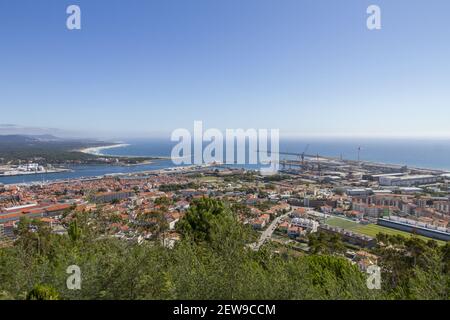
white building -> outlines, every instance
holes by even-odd
[[[403,176],[388,176],[380,177],[379,181],[380,185],[389,186],[403,186],[410,187],[415,185],[419,185],[436,183],[438,180],[438,176],[428,175],[407,175]]]
[[[25,165],[22,165],[18,166],[18,170],[21,171],[29,172],[32,171],[44,171],[44,168],[38,164],[36,163],[29,163]]]
[[[317,232],[317,228],[318,228],[319,224],[318,222],[310,219],[302,218],[293,218],[291,222],[292,225],[301,227],[310,231],[311,232]]]

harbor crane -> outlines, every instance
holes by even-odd
[[[321,159],[336,161],[343,161],[342,155],[339,157],[322,156],[317,153],[315,154],[309,154],[307,153],[310,145],[308,144],[307,144],[304,149],[302,153],[286,152],[278,152],[279,155],[293,156],[297,157],[300,162],[301,160],[301,164],[296,165],[291,162],[284,159],[280,162],[283,168],[283,170],[287,166],[291,168],[293,167],[291,166],[296,166],[304,168],[306,167],[305,158],[305,157],[318,160],[317,161],[317,168],[319,172],[321,171],[320,160]],[[266,152],[268,151],[264,151],[260,150],[256,152]]]
[[[304,165],[304,161],[305,155],[310,145],[308,144],[307,144],[302,154],[301,155],[301,159],[302,165]]]

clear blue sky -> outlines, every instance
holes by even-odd
[[[85,132],[135,136],[150,132],[169,132],[178,127],[192,128],[193,120],[203,120],[206,127],[229,128],[279,128],[284,133],[359,135],[421,135],[450,134],[450,1],[446,0],[199,0],[88,0],[84,1],[46,0],[2,0],[0,6],[0,122],[31,126],[52,127]],[[382,31],[369,31],[366,27],[366,10],[369,4],[378,4],[382,11]],[[71,4],[80,5],[82,13],[82,31],[66,30],[66,7]]]

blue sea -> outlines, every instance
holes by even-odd
[[[337,139],[322,139],[324,138],[302,139],[286,138],[280,140],[280,152],[301,153],[306,150],[307,154],[328,156],[354,160],[358,160],[358,148],[360,148],[360,160],[402,165],[425,168],[436,169],[450,170],[450,139],[374,139],[376,138],[356,139],[343,138]],[[146,140],[141,138],[125,142],[129,144],[129,146],[104,150],[103,154],[114,155],[123,155],[146,156],[152,155],[169,156],[173,147],[177,143],[162,139]]]
[[[371,161],[415,167],[450,170],[450,139],[351,139],[347,138],[331,139],[318,138],[304,139],[280,139],[280,152],[301,153],[306,150],[307,154],[319,154],[324,156],[341,157],[345,159],[358,160],[358,150],[360,146],[360,160]],[[162,169],[175,166],[171,160],[157,160],[149,164],[135,166],[85,165],[69,167],[72,172],[6,177],[1,177],[0,182],[5,184],[50,181],[87,177],[101,176],[106,174],[123,173]],[[122,141],[130,145],[117,148],[106,149],[101,152],[106,155],[129,156],[153,156],[170,157],[171,151],[176,142],[172,142],[168,139],[157,138],[159,139],[135,139]],[[280,156],[280,159],[287,158],[293,158],[288,156]],[[250,168],[257,168],[257,166],[246,166]]]

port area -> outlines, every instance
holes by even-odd
[[[56,173],[65,172],[69,172],[72,170],[65,168],[59,168],[51,166],[52,165],[43,166],[36,163],[28,163],[21,165],[4,165],[0,166],[0,177],[15,176],[28,175],[39,174]]]

